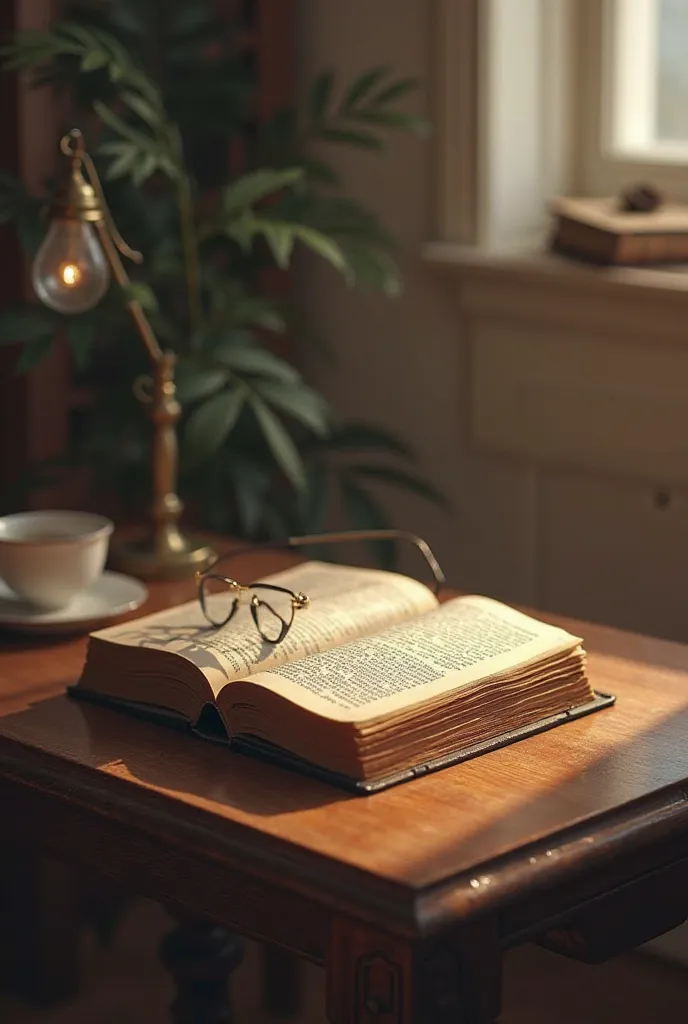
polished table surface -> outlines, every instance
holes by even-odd
[[[17,833],[68,859],[86,862],[140,891],[329,964],[332,1020],[426,1020],[428,996],[413,987],[419,950],[447,985],[439,941],[461,962],[481,949],[486,959],[513,941],[548,930],[554,941],[583,943],[581,928],[570,930],[571,915],[613,891],[678,870],[688,853],[688,647],[542,614],[585,638],[594,688],[617,696],[617,706],[372,797],[359,797],[195,739],[66,697],[63,688],[77,679],[86,646],[83,638],[57,642],[5,638],[0,647],[0,803],[4,818]],[[396,1015],[355,1010],[354,975],[365,958],[383,954],[408,997]],[[154,584],[145,612],[190,598],[190,583]],[[276,567],[282,556],[251,556],[235,570],[255,577]],[[688,911],[680,899],[650,931],[677,923]],[[455,1000],[485,1001],[460,986]],[[490,1019],[496,1009],[471,1010],[476,1019]]]

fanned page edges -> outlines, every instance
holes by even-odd
[[[218,704],[231,733],[256,735],[332,770],[364,779],[386,774],[523,727],[538,720],[594,701],[594,694],[586,676],[585,654],[578,638],[485,598],[459,598],[424,616],[369,638],[269,673],[263,673],[227,688]],[[344,707],[346,677],[350,678],[354,695],[386,686],[397,691],[391,696]],[[463,669],[446,671],[443,666],[464,656]],[[328,690],[313,694],[313,679],[327,683]],[[481,658],[476,638],[482,639],[483,654],[492,649],[493,654]],[[329,680],[336,671],[341,676],[337,688]],[[335,696],[340,706],[327,703]]]

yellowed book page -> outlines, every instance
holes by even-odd
[[[310,599],[309,607],[296,612],[292,628],[283,642],[275,646],[264,642],[258,633],[248,607],[241,607],[229,623],[220,629],[209,627],[197,601],[96,632],[94,636],[116,643],[153,648],[176,653],[188,659],[204,672],[216,696],[226,683],[244,677],[258,667],[271,667],[321,652],[436,608],[438,601],[424,584],[396,573],[334,565],[313,561],[268,577],[264,581],[305,593]],[[214,595],[209,599],[216,602],[226,600]]]
[[[543,623],[490,599],[481,597],[464,597],[455,599],[416,619],[396,625],[377,634],[284,666],[277,671],[254,674],[250,680],[323,717],[339,721],[363,723],[425,702],[436,696],[498,675],[509,674],[548,655],[575,649],[582,641],[563,630]]]

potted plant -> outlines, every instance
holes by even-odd
[[[331,264],[353,286],[372,288],[394,298],[402,287],[392,240],[374,215],[344,195],[334,169],[311,152],[313,142],[383,151],[387,130],[425,131],[424,121],[398,108],[417,83],[375,67],[341,89],[329,71],[316,78],[301,108],[289,107],[251,132],[251,103],[255,85],[225,24],[219,24],[206,0],[160,4],[152,0],[114,0],[107,4],[80,3],[48,31],[20,33],[4,50],[5,69],[31,72],[36,85],[68,93],[75,122],[89,139],[115,220],[129,242],[146,255],[132,285],[163,344],[178,354],[178,389],[184,412],[181,428],[181,493],[191,501],[196,519],[210,528],[255,540],[323,530],[332,501],[336,500],[352,526],[367,528],[389,525],[371,484],[393,485],[439,501],[441,496],[407,466],[412,454],[400,440],[369,424],[342,422],[293,364],[293,356],[315,339],[292,302],[269,297],[265,289],[266,274],[287,271],[298,248],[306,248]],[[24,373],[47,353],[57,337],[67,338],[76,374],[98,399],[84,406],[75,428],[68,461],[89,465],[95,485],[139,501],[149,479],[145,423],[130,387],[143,359],[124,309],[122,292],[115,285],[95,310],[78,316],[62,316],[30,303],[0,313],[0,343],[24,342],[16,369]],[[23,248],[32,256],[43,235],[42,212],[50,195],[29,197],[20,182],[4,173],[0,181],[0,220],[15,220]],[[235,139],[241,139],[245,155],[242,171],[233,173],[226,157]],[[377,553],[388,565],[394,555],[383,545]]]

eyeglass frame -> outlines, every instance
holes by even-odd
[[[244,594],[250,594],[249,608],[258,633],[265,642],[276,646],[283,641],[291,628],[296,611],[308,607],[310,599],[306,594],[275,585],[259,582],[247,585],[242,585],[232,578],[206,572],[197,574],[199,604],[206,619],[216,630],[222,628],[230,622],[240,607]],[[212,619],[207,609],[207,597],[204,587],[205,581],[216,580],[226,583],[236,595],[233,600],[228,615],[221,621]],[[267,600],[261,601],[255,592],[256,590],[277,592],[288,595],[291,600],[291,619],[287,622]],[[268,637],[259,623],[258,612],[261,605],[265,605],[281,624],[279,636],[275,639]]]
[[[272,584],[259,582],[243,585],[231,577],[211,572],[219,563],[234,559],[244,554],[269,550],[290,549],[300,547],[361,541],[384,540],[410,542],[420,550],[432,572],[434,580],[431,588],[436,597],[446,582],[445,576],[432,550],[424,539],[408,531],[392,529],[379,529],[364,531],[346,531],[289,537],[285,539],[244,546],[223,556],[218,556],[213,564],[203,571],[196,573],[199,603],[206,619],[214,628],[221,629],[230,622],[240,606],[242,596],[257,589],[283,593],[290,596],[292,614],[289,623],[266,601],[261,602],[255,594],[251,593],[250,606],[251,614],[258,633],[265,642],[276,646],[285,639],[292,626],[296,612],[309,606],[310,598],[305,594]],[[205,587],[206,581],[215,580],[226,583],[236,594],[227,617],[221,623],[211,619],[207,609]],[[278,640],[273,640],[265,635],[258,622],[258,608],[262,602],[282,623]]]

